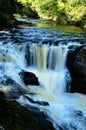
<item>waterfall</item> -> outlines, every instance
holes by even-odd
[[[69,93],[70,89],[70,84],[71,80],[69,72],[66,66],[67,55],[69,50],[69,46],[73,45],[76,46],[80,46],[80,44],[78,44],[75,42],[74,44],[70,43],[66,45],[62,44],[55,45],[37,44],[33,43],[26,46],[26,58],[28,66],[27,67],[27,71],[33,72],[38,77],[40,85],[39,87],[35,86],[34,87],[30,86],[26,86],[26,89],[28,93],[23,96],[20,97],[17,101],[24,106],[25,106],[29,109],[28,105],[32,106],[34,110],[34,107],[37,108],[47,114],[48,118],[53,124],[54,128],[57,130],[82,130],[86,130],[85,120],[86,112],[86,101],[84,95],[77,94],[71,94]],[[47,102],[49,103],[49,106],[40,105],[39,103],[36,102]],[[28,98],[25,98],[25,96],[30,98],[34,100],[36,103],[37,104],[30,102]],[[81,101],[84,100],[84,102]],[[81,115],[78,114],[81,113]]]
[[[28,56],[27,55],[28,59],[28,63],[29,67],[34,68],[38,71],[39,75],[38,73],[38,76],[36,72],[36,76],[37,75],[40,81],[40,85],[41,83],[43,87],[47,90],[51,92],[56,94],[60,94],[64,92],[66,92],[66,90],[69,90],[69,85],[68,87],[67,84],[69,81],[69,77],[70,79],[69,73],[66,66],[66,62],[68,50],[67,46],[63,45],[53,46],[55,45],[48,45],[40,44],[42,45],[34,44],[30,44],[28,47],[28,54],[27,52]],[[66,77],[68,77],[67,81],[66,78]],[[67,86],[68,88],[66,88]]]
[[[59,70],[59,72],[65,69],[66,69],[66,61],[68,49],[67,46],[61,45],[55,46],[53,45],[49,46],[51,45],[46,45],[42,44],[44,45],[40,44],[42,45],[34,44],[30,44],[28,48],[29,48],[28,53],[29,53],[28,57],[29,61],[27,62],[29,62],[29,66],[34,67],[37,69],[39,70],[37,71],[46,71],[47,69],[56,71],[58,72]]]
[[[0,47],[0,91],[2,91],[10,97],[14,94],[14,98],[17,94],[17,99],[15,100],[30,110],[35,112],[35,110],[39,112],[39,113],[42,112],[46,114],[47,118],[53,125],[56,130],[86,130],[86,95],[75,93],[71,94],[70,91],[71,78],[68,70],[66,65],[67,55],[72,46],[77,47],[75,46],[80,46],[80,42],[76,42],[76,40],[78,36],[80,40],[80,35],[72,37],[73,33],[72,35],[66,34],[61,34],[57,32],[53,29],[42,29],[36,28],[23,27],[19,28],[16,28],[18,29],[13,28],[13,33],[8,31],[5,31],[1,32]],[[35,74],[38,78],[39,84],[38,86],[32,85],[25,85],[19,74],[21,71],[31,72]],[[48,43],[50,39],[52,43]],[[71,42],[69,42],[71,37]],[[45,43],[42,41],[45,40]],[[75,41],[74,43],[74,39],[75,37]],[[65,41],[64,43],[62,42]]]

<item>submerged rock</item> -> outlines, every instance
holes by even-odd
[[[19,74],[25,85],[39,85],[38,79],[35,74],[30,72],[24,71],[20,72]]]
[[[40,105],[47,106],[49,105],[49,103],[44,101],[35,101],[28,96],[24,95],[24,97],[30,101],[31,103],[35,103]]]
[[[27,92],[23,89],[25,88],[22,88],[22,86],[12,79],[10,77],[4,76],[4,77],[0,79],[0,90],[3,94],[5,98],[6,97],[8,99],[16,99],[18,98],[23,94]]]
[[[77,92],[81,93],[86,94],[86,46],[80,46],[82,47],[78,47],[74,52],[70,53],[69,52],[67,64],[72,78],[71,87],[71,92]]]

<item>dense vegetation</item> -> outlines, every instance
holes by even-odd
[[[21,16],[25,16],[31,18],[38,18],[52,20],[56,21],[59,24],[75,25],[82,26],[86,28],[86,0],[41,0],[43,1],[39,0],[0,0],[0,24],[2,25],[9,24],[9,23],[13,24],[14,20],[13,21],[11,20],[10,22],[10,18],[13,19],[14,19],[13,15],[16,14],[20,14]]]
[[[42,2],[39,0],[29,0],[30,3],[31,1],[32,7],[32,8],[36,8],[35,9],[38,13],[40,17],[40,18],[45,19],[49,19],[54,20],[59,24],[73,24],[81,26],[86,26],[86,0],[42,0]]]

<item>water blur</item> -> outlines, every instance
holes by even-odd
[[[64,130],[86,130],[86,95],[76,93],[72,94],[70,92],[71,83],[71,79],[69,71],[67,68],[66,63],[67,59],[67,55],[69,51],[73,51],[76,47],[83,45],[85,40],[84,33],[82,29],[75,27],[68,27],[70,26],[64,27],[64,28],[60,26],[52,25],[52,27],[50,23],[43,22],[41,24],[40,21],[30,21],[30,23],[32,22],[32,26],[28,26],[28,24],[28,19],[26,25],[19,25],[19,26],[15,28],[11,28],[6,30],[0,31],[0,81],[1,85],[0,86],[0,90],[4,92],[4,93],[8,93],[11,89],[17,89],[17,87],[21,88],[21,90],[24,89],[26,93],[19,95],[19,99],[15,99],[21,104],[29,109],[29,105],[30,107],[39,109],[39,111],[43,111],[48,116],[48,120],[50,120],[53,124],[54,128],[57,130],[63,129]],[[25,85],[21,79],[19,75],[19,74],[22,70],[30,72],[32,72],[38,77],[39,83],[41,85],[37,86]],[[8,84],[5,83],[7,76],[11,79],[16,82],[16,85]],[[47,102],[50,104],[48,105],[44,105],[40,102]],[[30,97],[33,101],[32,103],[29,99]],[[23,21],[27,19],[25,19],[22,19]]]

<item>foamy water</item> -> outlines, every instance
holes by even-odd
[[[46,44],[27,43],[23,44],[14,44],[11,42],[8,43],[3,45],[3,40],[0,44],[0,81],[4,80],[4,76],[8,76],[21,86],[21,89],[24,89],[26,92],[26,94],[20,96],[17,100],[20,104],[28,108],[29,110],[29,106],[35,107],[39,109],[39,111],[43,111],[48,117],[48,121],[49,119],[53,124],[53,125],[56,130],[60,130],[60,128],[64,130],[86,130],[86,95],[76,93],[72,94],[68,92],[70,92],[70,88],[71,80],[70,74],[66,66],[67,55],[69,50],[70,45],[75,46],[80,46],[80,43],[74,42],[69,42],[66,44],[61,44],[61,43],[57,45],[51,44],[52,45]],[[25,85],[21,79],[18,73],[22,71],[22,70],[29,71],[27,72],[32,72],[38,77],[39,83],[41,85],[37,86]],[[1,90],[6,93],[9,92],[10,89],[14,87],[15,90],[15,86],[7,85],[3,85],[0,86],[0,90]],[[49,105],[42,105],[41,102],[49,103]],[[28,99],[31,98],[32,100],[36,102],[35,104]],[[37,103],[38,100],[41,103]],[[28,98],[27,98],[25,97],[30,97]]]

